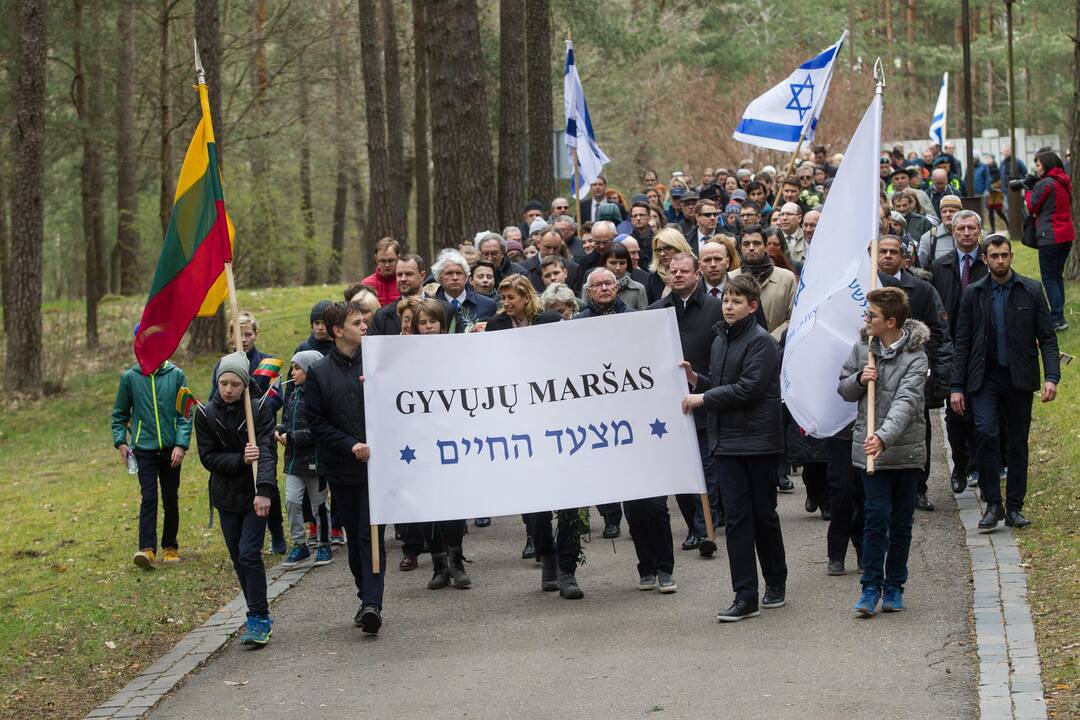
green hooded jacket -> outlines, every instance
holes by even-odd
[[[114,447],[127,444],[134,449],[152,451],[180,447],[186,450],[190,443],[192,424],[191,419],[185,419],[176,409],[176,400],[179,389],[187,385],[184,371],[167,361],[149,376],[141,374],[138,363],[126,370],[121,376],[111,419]]]

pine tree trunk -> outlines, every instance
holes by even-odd
[[[1074,190],[1072,194],[1072,216],[1075,237],[1080,238],[1080,193],[1074,189],[1080,187],[1080,0],[1077,0],[1076,16],[1076,33],[1071,37],[1074,44],[1074,97],[1072,105],[1071,128],[1072,132],[1070,147],[1072,156],[1071,169],[1071,178]],[[1080,243],[1075,242],[1067,260],[1064,275],[1067,280],[1080,281],[1080,252],[1077,247]]]
[[[218,0],[195,0],[195,25],[197,42],[205,71],[214,132],[219,161],[221,163],[224,153],[224,140],[221,110],[221,77],[220,22]],[[209,318],[195,318],[189,327],[190,337],[189,350],[195,353],[225,353],[228,349],[224,304],[214,316]]]
[[[388,195],[393,222],[391,235],[402,243],[407,245],[407,212],[409,201],[406,185],[406,167],[404,157],[404,130],[405,122],[401,90],[400,65],[394,0],[382,0],[383,27],[384,69],[386,104]]]
[[[43,0],[19,0],[18,58],[15,100],[16,121],[12,131],[15,156],[9,274],[20,281],[11,285],[5,317],[9,315],[7,339],[7,362],[4,375],[6,387],[11,391],[36,395],[42,391],[42,255],[44,236],[44,173],[46,100],[47,2]]]
[[[456,198],[460,204],[464,230],[470,234],[487,229],[498,230],[498,218],[495,175],[492,154],[491,135],[487,108],[479,23],[479,13],[476,0],[452,0],[450,13],[443,18],[450,29],[453,93],[456,100],[451,109],[452,131],[454,135],[460,173],[457,184]]]
[[[451,116],[456,100],[452,83],[452,54],[449,47],[451,41],[448,24],[445,20],[452,0],[431,0],[427,10],[429,37],[429,72],[433,173],[433,217],[438,219],[433,225],[434,252],[441,248],[454,247],[464,239],[471,238],[474,234],[466,234],[455,187],[460,175],[456,150],[456,142],[451,125]]]
[[[169,71],[169,56],[171,11],[178,0],[160,0],[159,33],[158,90],[159,120],[159,173],[160,177],[159,194],[159,213],[163,236],[167,231],[174,201],[175,188],[172,161],[172,90]]]
[[[305,246],[303,283],[307,285],[318,283],[319,274],[319,263],[316,242],[311,173],[310,83],[305,60],[305,54],[301,51],[299,62],[301,69],[299,108],[300,138],[299,177],[300,191],[300,206]]]
[[[555,193],[552,136],[554,125],[552,93],[551,36],[550,0],[526,0],[526,46],[522,50],[526,57],[527,71],[528,184],[527,191],[529,197],[545,202],[551,199]]]
[[[526,45],[525,22],[525,0],[500,0],[500,61],[498,191],[498,217],[500,224],[515,221],[524,205],[528,146],[526,105],[518,92],[526,83],[525,57],[521,50]]]
[[[132,23],[133,5],[132,0],[122,0],[117,20],[117,29],[120,47],[116,89],[116,149],[117,171],[117,248],[119,259],[119,292],[124,295],[132,295],[138,291],[138,256],[139,240],[136,228],[137,210],[137,177],[136,160],[132,144],[134,130],[133,89],[135,70],[135,47]]]
[[[423,0],[412,0],[414,39],[415,74],[414,107],[414,181],[416,192],[416,229],[415,246],[416,252],[429,259],[434,257],[431,228],[431,207],[428,105],[430,96],[428,77],[429,36],[427,3]]]
[[[283,267],[284,263],[276,262],[278,254],[272,230],[273,202],[270,196],[269,178],[270,168],[270,148],[261,136],[267,129],[269,112],[268,99],[269,74],[267,64],[265,27],[268,15],[267,0],[256,0],[253,9],[253,34],[254,42],[252,60],[253,71],[251,75],[254,104],[252,116],[255,139],[250,142],[250,164],[252,188],[254,196],[254,211],[251,216],[251,226],[240,258],[243,262],[245,287],[266,287],[281,278],[275,278],[274,267]]]
[[[95,201],[98,196],[96,185],[100,180],[100,170],[97,104],[92,95],[96,90],[96,75],[101,69],[89,58],[94,55],[93,42],[84,43],[92,34],[87,27],[83,0],[73,0],[73,55],[75,72],[74,94],[82,144],[82,162],[80,170],[80,185],[82,220],[85,250],[84,263],[85,320],[87,348],[93,350],[98,347],[97,304],[103,293],[100,287],[106,281],[98,269],[99,248],[105,238],[97,234],[101,210]]]
[[[328,281],[338,281],[344,277],[344,270],[342,266],[347,221],[348,203],[349,179],[344,157],[339,154],[337,161],[337,166],[331,240],[331,248],[333,256],[328,264],[332,269],[328,275]]]
[[[391,197],[390,192],[385,104],[382,84],[383,73],[380,61],[380,44],[376,0],[358,0],[358,18],[360,34],[361,59],[364,93],[365,114],[367,122],[367,140],[369,175],[369,192],[367,229],[370,236],[376,238],[393,235],[395,229],[393,203],[402,202],[401,197]]]
[[[2,310],[4,334],[8,334],[11,317],[10,247],[10,235],[8,231],[8,189],[7,185],[8,171],[6,160],[7,156],[7,135],[3,133],[0,137],[0,158],[4,158],[0,163],[0,306]],[[8,80],[5,72],[0,68],[3,79]]]

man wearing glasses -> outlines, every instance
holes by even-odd
[[[762,215],[760,206],[754,200],[745,200],[742,204],[739,214],[740,226],[743,228],[756,225],[760,225],[762,221]]]
[[[694,217],[696,226],[687,237],[687,241],[696,256],[700,257],[702,247],[716,234],[718,223],[718,208],[715,201],[704,199],[698,201],[695,206]]]
[[[556,197],[551,204],[551,225],[561,216],[569,214],[570,207],[567,198],[563,197]]]

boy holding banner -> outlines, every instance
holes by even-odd
[[[307,373],[305,407],[308,423],[318,448],[319,472],[327,480],[346,534],[349,564],[361,603],[353,623],[369,634],[377,634],[382,624],[381,613],[384,589],[384,574],[374,572],[372,561],[367,465],[372,452],[366,441],[361,340],[367,330],[363,317],[364,305],[352,301],[334,303],[325,310],[323,320],[335,344],[327,356],[311,365]],[[380,527],[378,533],[380,567],[385,567],[385,548]]]
[[[776,608],[784,606],[787,570],[782,533],[776,509],[776,467],[783,449],[778,349],[770,334],[757,323],[756,314],[760,299],[761,286],[751,275],[730,276],[723,292],[723,323],[718,323],[710,354],[708,374],[700,376],[685,359],[682,365],[690,387],[699,393],[685,396],[681,406],[685,415],[702,406],[707,412],[707,430],[726,515],[726,544],[735,599],[729,608],[716,615],[719,622],[734,622],[759,615],[757,557],[766,586],[759,607]]]

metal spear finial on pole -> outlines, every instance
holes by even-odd
[[[193,44],[195,64],[198,84],[205,84],[205,70],[202,63],[196,39],[193,38]]]
[[[872,435],[876,429],[876,381],[871,380],[867,384],[867,434]],[[871,291],[878,287],[878,242],[879,236],[876,232],[870,241],[870,268],[869,287]],[[873,72],[876,84],[875,94],[882,97],[882,104],[886,81],[882,62],[880,57],[875,60]],[[868,456],[866,460],[866,473],[875,474],[875,457]],[[868,366],[875,369],[877,365],[876,358],[872,352],[868,352]]]

